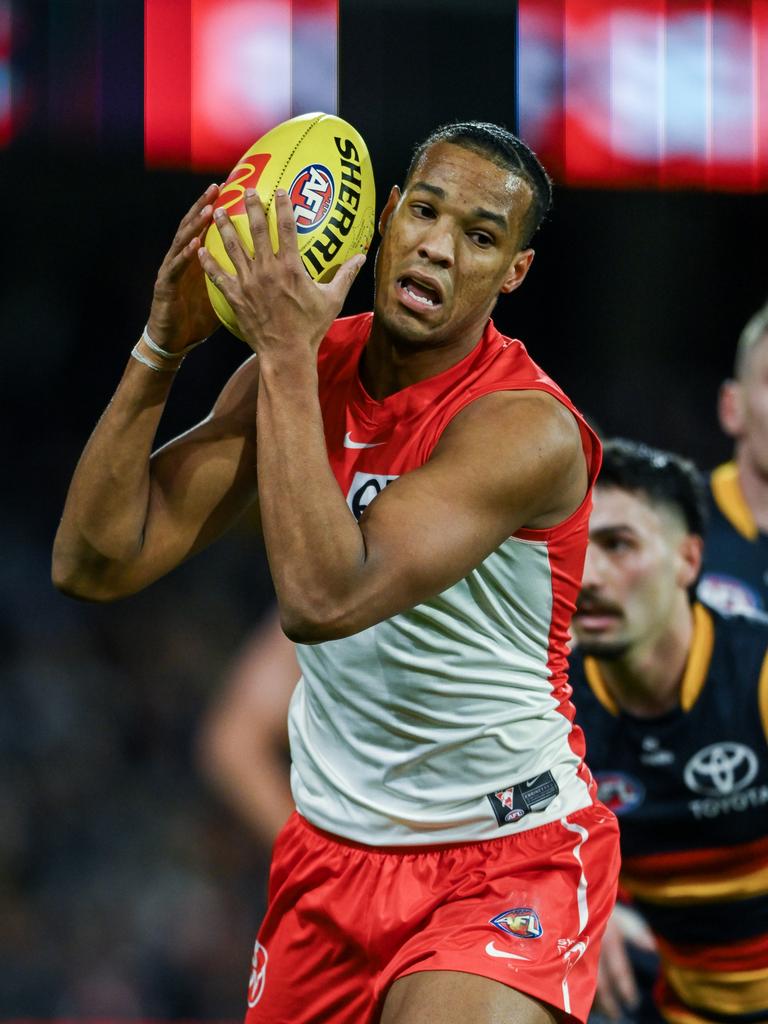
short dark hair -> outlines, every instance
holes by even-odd
[[[701,474],[693,462],[677,454],[651,447],[645,444],[621,438],[604,442],[602,466],[597,481],[598,486],[615,487],[635,493],[644,494],[651,502],[671,506],[681,514],[689,533],[704,536],[707,518],[705,488]]]
[[[447,124],[437,128],[416,146],[406,174],[405,185],[409,181],[417,165],[427,150],[438,143],[447,142],[473,151],[487,158],[497,165],[511,172],[529,185],[532,192],[532,200],[522,223],[523,246],[527,245],[542,223],[552,205],[552,184],[551,179],[536,155],[523,141],[502,126],[493,123],[473,121],[465,121]]]

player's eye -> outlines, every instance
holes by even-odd
[[[435,211],[429,204],[421,202],[415,202],[411,204],[411,208],[416,216],[431,219],[435,217]]]
[[[470,238],[481,248],[487,248],[491,246],[495,243],[494,237],[486,232],[474,230],[468,233]]]
[[[607,552],[622,553],[631,549],[633,545],[628,538],[621,536],[612,536],[604,539],[603,546]]]

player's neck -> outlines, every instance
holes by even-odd
[[[735,459],[738,469],[739,484],[745,500],[761,533],[768,533],[768,478],[759,471],[744,445],[737,445]]]
[[[693,637],[693,614],[686,595],[682,592],[664,634],[644,644],[638,644],[616,661],[599,661],[600,672],[611,695],[622,710],[638,718],[652,718],[661,716],[678,706],[681,685]]]
[[[368,393],[378,400],[419,382],[438,375],[458,363],[471,352],[482,336],[483,328],[469,332],[443,344],[433,345],[404,342],[374,318],[369,339],[366,345],[360,367],[361,379]]]

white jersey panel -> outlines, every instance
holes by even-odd
[[[313,646],[297,646],[303,675],[292,700],[289,719],[293,794],[299,812],[316,826],[338,835],[371,845],[402,845],[489,839],[541,825],[592,803],[587,785],[576,774],[581,761],[568,744],[570,725],[553,694],[548,661],[552,612],[552,581],[546,542],[510,538],[464,579],[435,598],[350,637]],[[544,810],[527,814],[516,822],[499,826],[487,795],[551,771],[560,792]]]

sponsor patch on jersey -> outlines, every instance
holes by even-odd
[[[685,782],[689,789],[696,793],[712,797],[725,797],[743,790],[751,784],[758,772],[759,764],[757,756],[751,748],[739,742],[721,742],[708,745],[700,750],[690,758],[685,767],[683,775]]]
[[[531,939],[538,938],[543,934],[543,928],[536,910],[530,907],[518,907],[504,911],[491,919],[490,923],[506,934],[521,938]]]
[[[542,812],[559,793],[559,787],[551,772],[547,771],[532,778],[487,795],[499,826],[515,823],[531,812]]]
[[[397,476],[380,474],[366,473],[357,471],[354,476],[346,498],[348,506],[358,521],[368,506],[388,484],[397,478]]]
[[[632,811],[641,805],[645,797],[645,788],[640,781],[625,773],[614,771],[595,772],[594,776],[598,786],[598,799],[616,815],[624,814]]]

